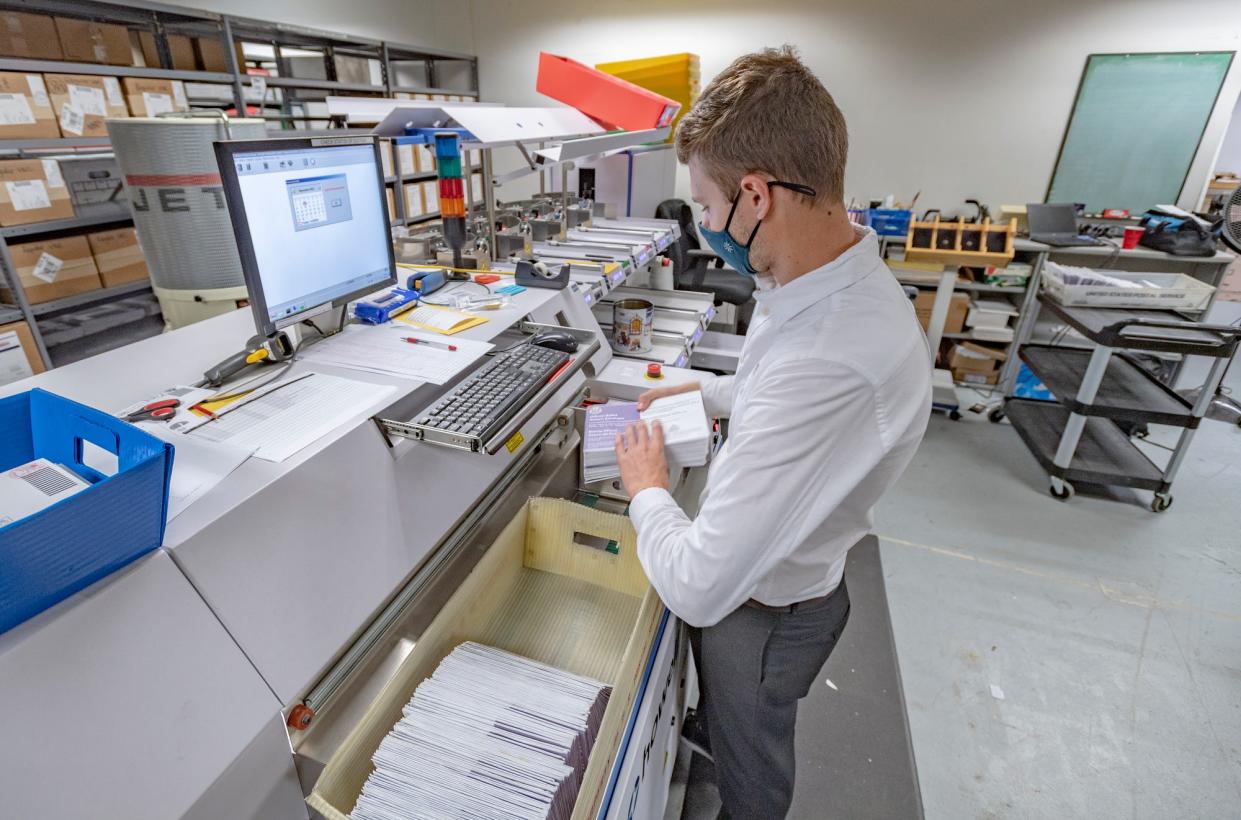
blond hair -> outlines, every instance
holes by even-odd
[[[741,176],[750,173],[767,173],[780,180],[808,185],[817,190],[816,202],[842,202],[848,139],[845,119],[827,89],[799,59],[794,47],[786,45],[778,49],[770,48],[740,57],[712,80],[690,111],[681,120],[676,132],[676,150],[682,164],[696,156],[712,179],[731,198],[736,194]]]

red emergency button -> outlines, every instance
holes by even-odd
[[[650,363],[647,367],[646,377],[650,379],[662,379],[662,366],[658,363]]]

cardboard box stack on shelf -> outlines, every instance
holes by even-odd
[[[166,37],[172,62],[171,69],[190,71],[197,69],[197,62],[194,45],[190,37],[168,33]],[[151,67],[157,67],[161,65],[154,37],[150,32],[143,31],[138,34],[139,49],[144,65]]]
[[[89,75],[45,74],[44,78],[53,108],[58,114],[61,133],[66,137],[107,137],[105,122],[106,118],[127,118],[129,114],[119,80],[114,77]]]
[[[134,117],[154,117],[162,113],[178,111],[188,111],[189,107],[183,83],[178,81],[126,77],[121,81],[129,112]]]
[[[959,333],[964,330],[966,318],[970,308],[970,300],[968,295],[963,293],[954,293],[951,298],[943,332],[949,334]],[[915,312],[924,330],[928,329],[935,298],[936,290],[920,290],[914,302]]]
[[[77,62],[86,62],[126,66],[134,64],[128,28],[122,25],[73,18],[55,17],[54,22],[64,59]]]
[[[112,287],[129,283],[149,280],[149,271],[135,229],[131,227],[121,228],[91,233],[86,236],[103,287]]]
[[[9,249],[21,285],[29,302],[37,304],[80,294],[101,288],[102,284],[86,237],[78,235],[10,244]],[[11,304],[16,300],[8,287],[0,287],[0,299]]]
[[[30,73],[0,72],[0,139],[53,139],[60,136],[60,131],[42,75]]]
[[[68,190],[56,160],[20,159],[16,160],[0,160],[0,226],[25,225],[44,221],[72,218],[74,214]]]
[[[954,380],[968,384],[993,385],[997,383],[1000,372],[1000,366],[1007,357],[1005,351],[966,341],[952,345],[948,361]]]
[[[47,60],[59,60],[65,57],[61,47],[55,23],[52,17],[45,15],[11,11],[2,11],[0,15],[0,56]]]

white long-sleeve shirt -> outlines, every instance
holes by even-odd
[[[861,239],[837,259],[783,286],[757,292],[758,307],[741,352],[736,375],[709,381],[701,388],[709,415],[730,417],[729,437],[711,466],[699,515],[691,521],[664,488],[647,488],[633,498],[630,513],[638,534],[638,555],[648,577],[670,610],[693,626],[712,626],[750,598],[777,607],[828,594],[842,581],[847,550],[872,529],[872,507],[905,470],[925,431],[931,406],[930,351],[911,304],[879,256],[874,233],[860,228]]]

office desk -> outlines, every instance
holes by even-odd
[[[397,392],[381,406],[360,408],[353,418],[281,464],[251,459],[168,525],[165,548],[248,657],[284,708],[296,703],[383,604],[521,452],[486,457],[403,440],[390,449],[371,416],[408,419],[447,389],[395,377],[316,365],[313,369],[357,380],[394,385]],[[0,388],[0,396],[38,386],[110,412],[171,385],[195,382],[206,368],[230,354],[254,332],[250,310],[237,311]],[[462,334],[488,340],[528,314],[552,323],[560,313],[579,327],[597,327],[583,302],[563,298],[561,291],[531,289],[515,299],[512,309],[488,313],[489,321]],[[522,430],[530,440],[586,382],[579,373]],[[311,366],[298,362],[290,373],[306,372]]]

